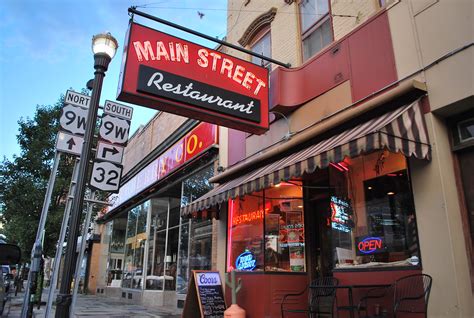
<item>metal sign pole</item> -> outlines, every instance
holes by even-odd
[[[64,213],[60,233],[58,240],[56,252],[53,265],[53,271],[51,277],[50,284],[50,288],[48,294],[47,307],[46,305],[45,317],[50,317],[51,309],[57,282],[63,247],[67,230],[67,227],[71,209],[72,201],[72,195],[74,191],[76,185],[78,174],[78,167],[79,159],[76,160],[73,171],[71,182],[69,189],[68,199],[66,207]]]
[[[48,212],[52,194],[54,187],[57,172],[61,156],[60,152],[56,151],[55,154],[53,165],[50,175],[41,214],[40,220],[34,245],[32,250],[31,257],[31,264],[29,273],[28,278],[27,287],[25,291],[21,314],[21,318],[26,318],[28,315],[28,309],[31,299],[31,290],[29,290],[33,287],[33,279],[37,275],[33,275],[33,272],[37,272],[39,269],[39,263],[37,260],[38,257],[41,258],[42,250],[42,243],[43,230],[44,230]],[[38,264],[38,268],[33,268],[33,265],[37,266]]]
[[[74,279],[74,285],[70,310],[70,317],[74,317],[74,313],[77,296],[78,289],[81,273],[81,268],[86,246],[86,237],[88,230],[90,224],[92,211],[94,204],[95,203],[89,202],[86,216],[84,220],[82,234],[82,238],[81,242],[79,255],[76,263],[76,267]],[[93,201],[95,198],[95,191],[90,192],[90,197]]]

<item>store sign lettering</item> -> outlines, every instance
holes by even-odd
[[[248,271],[252,271],[256,266],[256,261],[254,255],[249,251],[245,251],[245,252],[239,255],[236,260],[236,266],[237,270]]]
[[[378,237],[367,237],[359,242],[357,245],[358,251],[364,254],[372,254],[376,252],[381,250],[383,248],[383,244],[382,238]]]
[[[109,208],[109,211],[120,205],[130,198],[134,196],[150,186],[206,151],[218,142],[217,133],[217,126],[209,123],[201,123],[183,138],[177,142],[157,158],[150,163],[131,179],[120,187],[119,194],[114,197],[113,206]]]
[[[220,278],[218,274],[216,273],[199,273],[198,276],[198,286],[209,286],[220,285]]]
[[[271,208],[271,207],[270,203],[267,203],[265,209],[266,210],[259,210],[245,213],[241,213],[238,215],[234,215],[232,218],[232,225],[238,225],[244,223],[249,223],[258,220],[263,220],[264,216],[264,214],[268,212]],[[234,202],[233,200],[232,203]]]
[[[269,84],[267,68],[249,62],[152,29],[132,22],[127,33],[117,99],[152,108],[256,134],[262,134],[268,130]]]

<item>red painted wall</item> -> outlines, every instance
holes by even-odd
[[[270,98],[270,108],[278,111],[287,113],[292,111],[299,106],[324,93],[347,80],[351,81],[352,100],[356,101],[376,91],[397,80],[397,75],[387,12],[383,12],[369,20],[343,38],[339,40],[298,68],[286,69],[279,67],[271,73]]]
[[[265,274],[249,273],[236,273],[236,278],[239,277],[242,279],[242,287],[240,291],[237,295],[237,302],[239,306],[245,309],[247,318],[259,318],[268,317],[281,318],[280,305],[283,295],[302,291],[306,287],[308,279],[306,275]],[[230,289],[226,287],[226,300],[227,304],[231,305],[231,294]],[[300,300],[303,302],[307,300],[306,295]]]
[[[237,304],[246,310],[247,318],[281,318],[280,306],[281,302],[283,296],[289,293],[297,293],[305,289],[308,283],[308,275],[296,275],[251,273],[236,273],[236,278],[242,278],[242,289],[237,295]],[[334,277],[338,279],[340,285],[371,284],[391,284],[401,277],[414,274],[420,274],[422,270],[395,270],[391,271],[360,271],[334,272]],[[348,305],[348,296],[347,289],[340,289],[337,294],[337,305],[340,306]],[[307,294],[305,293],[298,299],[293,302],[293,308],[303,308],[307,307]],[[356,306],[361,297],[365,294],[368,289],[360,288],[353,291],[353,301]],[[226,286],[226,300],[227,304],[231,304],[231,290]],[[339,318],[349,317],[349,311],[340,311],[338,315]],[[293,314],[288,314],[284,317],[289,318],[303,317],[305,315]],[[390,304],[379,303],[382,308],[389,308]],[[412,317],[407,315],[402,317]]]
[[[246,139],[247,133],[229,128],[228,133],[228,165],[230,166],[241,160],[245,158],[246,152]]]
[[[397,80],[395,61],[387,13],[385,12],[369,23],[364,25],[346,39],[349,46],[349,54],[351,74],[350,76],[352,92],[352,97],[354,102],[369,95],[374,92]]]
[[[333,276],[339,280],[339,285],[353,285],[376,284],[391,284],[401,277],[416,274],[421,274],[422,270],[394,270],[392,271],[386,271],[344,272],[342,271],[333,273]],[[340,289],[337,294],[337,300],[338,306],[343,306],[349,304],[347,289]],[[353,290],[353,304],[357,305],[361,297],[364,296],[368,289],[366,288],[358,288]],[[350,316],[348,311],[340,311],[338,317],[339,318],[345,318]],[[391,308],[392,303],[380,301],[381,308]],[[412,316],[404,315],[402,317],[408,318]]]

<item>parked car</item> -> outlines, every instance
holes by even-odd
[[[0,243],[0,265],[12,265],[19,263],[21,258],[21,252],[18,246],[12,244],[8,244]],[[2,266],[2,272],[0,276],[0,315],[3,313],[4,307],[7,300],[9,288],[10,288],[11,281],[10,276],[11,278],[10,270],[9,266],[5,267],[6,274],[4,276],[4,267]]]

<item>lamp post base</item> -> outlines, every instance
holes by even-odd
[[[56,310],[55,317],[61,317],[67,318],[69,317],[69,313],[70,305],[72,301],[72,295],[70,294],[58,294],[56,300]]]

